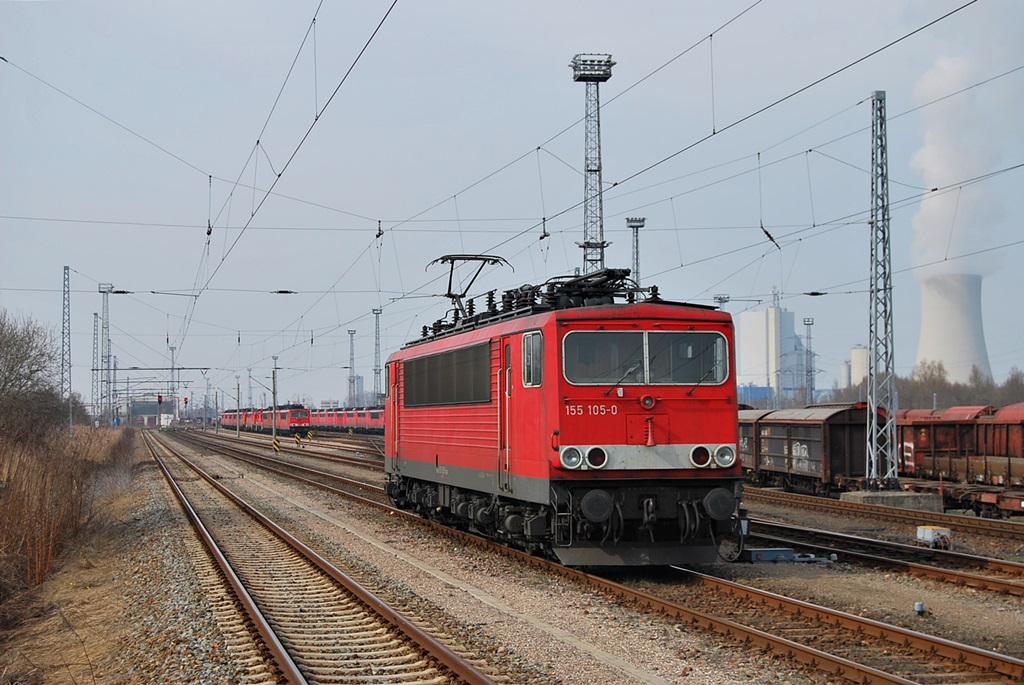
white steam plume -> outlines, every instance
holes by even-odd
[[[926,196],[912,220],[913,235],[912,262],[917,267],[934,264],[917,270],[916,274],[921,281],[937,274],[969,274],[986,275],[998,268],[991,253],[952,261],[947,260],[993,246],[993,229],[1003,217],[1003,210],[984,182]],[[921,174],[927,188],[943,187],[996,170],[1001,157],[1001,125],[978,102],[974,91],[968,91],[921,110],[925,126],[925,143],[911,156],[911,168]],[[942,57],[915,84],[913,95],[914,104],[921,105],[970,85],[980,78],[965,58]]]

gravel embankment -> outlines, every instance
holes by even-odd
[[[426,623],[442,627],[458,644],[516,673],[514,683],[580,685],[597,682],[646,683],[804,685],[829,680],[753,650],[738,647],[656,616],[639,613],[572,584],[472,549],[461,549],[433,535],[244,466],[216,461],[216,468],[269,513],[287,516],[327,557],[353,565],[395,597],[404,599]],[[76,609],[57,618],[45,614],[11,638],[0,662],[0,682],[189,683],[241,683],[241,671],[234,665],[237,617],[221,602],[198,543],[156,469],[146,465],[137,480],[137,501],[120,523],[120,543],[86,565],[70,565],[45,593],[51,606],[69,606],[61,592],[88,575],[95,590],[75,593]],[[717,567],[734,579],[803,598],[1022,656],[1024,643],[1020,628],[1024,613],[1018,601],[855,568],[840,563]],[[43,645],[33,631],[51,620],[46,634],[58,636]],[[912,612],[914,601],[925,601],[930,613],[922,618]],[[83,645],[88,648],[87,671],[81,657]],[[64,622],[76,629],[61,633]],[[48,661],[43,651],[58,654]]]

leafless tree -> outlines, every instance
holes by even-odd
[[[0,432],[7,440],[22,441],[40,429],[59,424],[66,411],[59,395],[59,349],[52,332],[28,318],[21,320],[0,309]]]

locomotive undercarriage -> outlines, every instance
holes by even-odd
[[[532,553],[560,560],[568,565],[629,565],[707,563],[715,559],[720,541],[735,531],[739,483],[731,480],[706,484],[673,486],[662,483],[602,483],[600,487],[564,484],[552,485],[549,504],[534,503],[393,475],[386,485],[386,492],[396,505],[452,527],[473,532]]]

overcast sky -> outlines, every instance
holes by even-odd
[[[641,238],[641,279],[669,298],[706,303],[727,293],[732,314],[770,304],[773,291],[797,318],[812,317],[819,387],[831,387],[852,345],[867,344],[872,91],[886,91],[897,373],[910,374],[918,346],[921,267],[983,274],[985,336],[996,381],[1024,363],[1022,194],[1024,183],[1024,2],[980,0],[923,29],[967,0],[640,2],[573,1],[508,3],[398,0],[347,2],[185,2],[0,2],[0,308],[61,331],[63,266],[70,266],[74,389],[90,400],[94,312],[102,312],[101,282],[131,293],[110,296],[110,336],[122,387],[127,376],[139,391],[167,386],[171,354],[178,366],[210,369],[183,372],[191,397],[202,397],[207,383],[233,397],[238,373],[245,403],[250,368],[258,404],[278,355],[280,398],[346,399],[350,330],[355,330],[355,370],[373,388],[374,308],[380,308],[382,359],[447,311],[447,267],[427,265],[445,253],[486,253],[504,256],[513,268],[486,269],[470,294],[539,282],[582,266],[584,86],[573,82],[569,62],[576,53],[610,53],[616,62],[611,80],[601,86],[606,263],[630,267],[632,239],[624,218],[647,217]]]

